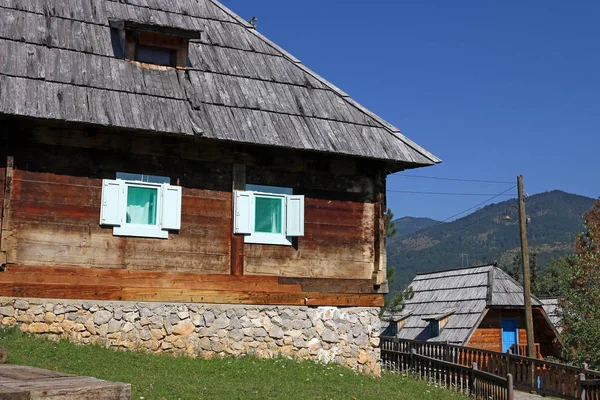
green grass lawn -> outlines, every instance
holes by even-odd
[[[465,398],[455,393],[428,385],[424,382],[389,374],[376,378],[359,375],[348,369],[333,365],[323,365],[308,361],[301,361],[285,358],[262,360],[251,357],[214,359],[210,360],[147,354],[138,352],[122,352],[110,350],[97,346],[80,346],[64,341],[56,342],[28,336],[14,329],[0,329],[0,346],[8,348],[8,363],[33,366],[114,381],[132,383],[132,400],[145,399],[285,399],[289,400],[306,399],[375,399],[379,400],[400,399],[461,399]]]

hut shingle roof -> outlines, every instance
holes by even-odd
[[[183,0],[161,1],[139,0],[0,0],[0,100],[0,114],[76,122],[173,134],[198,135],[212,139],[334,153],[385,160],[403,164],[406,168],[439,163],[439,159],[401,134],[398,130],[354,101],[346,94],[307,68],[298,60],[264,37],[238,16],[215,0]],[[116,19],[201,32],[201,38],[189,41],[189,66],[186,70],[163,67],[152,68],[116,57],[109,21]]]
[[[541,298],[540,301],[544,310],[548,316],[551,322],[559,333],[563,330],[561,323],[561,319],[559,302],[559,298]]]

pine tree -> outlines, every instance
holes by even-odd
[[[394,295],[388,295],[382,308],[380,313],[382,314],[389,310],[401,310],[404,306],[404,302],[412,298],[414,294],[411,287],[404,290],[400,290]],[[388,209],[385,215],[386,221],[386,237],[389,238],[397,234],[397,230],[393,222],[393,218],[394,216],[390,208]],[[392,287],[395,282],[395,271],[393,267],[387,267],[386,276],[388,283],[388,287]]]
[[[562,336],[568,357],[571,361],[579,363],[586,362],[594,368],[600,367],[600,199],[598,199],[592,209],[584,215],[584,231],[576,235],[576,243],[575,247],[576,253],[570,281],[570,285],[562,299],[562,322],[565,329]]]

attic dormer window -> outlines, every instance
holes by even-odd
[[[169,27],[145,24],[129,21],[110,21],[111,28],[117,32],[120,44],[120,54],[116,55],[131,61],[135,61],[143,63],[174,67],[184,68],[188,66],[188,46],[191,39],[200,39],[200,32],[192,31]]]
[[[442,312],[443,313],[423,317],[422,319],[428,322],[429,336],[430,338],[434,338],[440,336],[441,329],[445,326],[448,321],[450,316],[454,313],[454,310],[446,310]]]

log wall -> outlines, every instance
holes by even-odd
[[[309,155],[189,139],[87,129],[74,130],[52,125],[27,125],[19,122],[17,135],[5,131],[2,137],[15,161],[9,204],[9,219],[4,224],[6,271],[0,274],[0,282],[11,284],[0,289],[0,294],[11,296],[78,298],[109,300],[201,301],[227,303],[379,306],[384,296],[376,292],[380,282],[373,280],[376,255],[376,227],[381,217],[378,212],[381,186],[371,165],[315,154]],[[181,231],[169,234],[168,240],[113,236],[112,229],[99,226],[102,179],[114,179],[117,171],[167,176],[183,188]],[[290,187],[306,197],[305,236],[294,240],[294,246],[275,246],[244,244],[232,234],[232,187],[234,165],[246,165],[245,178],[247,183]],[[0,169],[0,187],[4,187],[4,170]]]
[[[468,343],[464,345],[491,351],[502,352],[502,333],[501,322],[502,318],[517,318],[519,331],[518,336],[519,343],[527,343],[527,335],[525,325],[524,310],[490,309],[483,320],[477,328]],[[554,351],[553,341],[556,336],[551,328],[544,319],[539,310],[534,310],[534,342],[540,344],[542,355],[553,355]]]
[[[265,168],[255,167],[248,170],[247,184],[262,184],[294,188],[294,194],[305,194],[305,235],[297,239],[293,246],[275,246],[252,244],[246,244],[245,267],[246,274],[301,277],[370,279],[373,273],[374,263],[374,234],[375,218],[373,196],[373,180],[365,178],[361,180],[333,178],[330,174],[315,171],[308,176],[303,172],[272,172]]]

